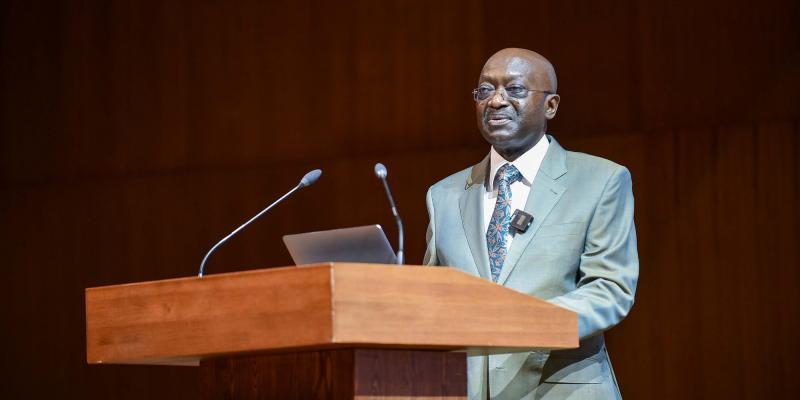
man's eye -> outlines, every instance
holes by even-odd
[[[506,88],[507,93],[512,96],[517,96],[524,95],[527,91],[528,90],[524,87],[520,86],[510,86]]]
[[[478,93],[481,97],[488,96],[489,96],[492,91],[493,93],[493,89],[485,87],[482,87],[478,89]]]

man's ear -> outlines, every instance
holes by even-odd
[[[545,100],[545,115],[548,120],[555,118],[560,101],[560,96],[557,94],[548,94]]]

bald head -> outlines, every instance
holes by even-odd
[[[519,71],[527,71],[528,75],[528,80],[536,84],[535,89],[554,93],[557,92],[557,80],[555,71],[551,63],[543,56],[533,51],[519,48],[506,48],[495,53],[485,62],[481,75],[482,79],[487,71],[512,68]]]

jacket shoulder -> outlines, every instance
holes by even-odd
[[[429,189],[434,195],[441,192],[454,190],[463,191],[467,184],[473,166],[469,167],[450,175],[432,185]]]
[[[626,167],[615,162],[601,157],[580,152],[566,151],[567,168],[571,171],[577,172],[581,174],[590,174],[594,176],[607,176],[617,174],[629,175],[630,173]]]

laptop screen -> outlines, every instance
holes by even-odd
[[[367,263],[396,264],[397,258],[381,226],[377,225],[372,225],[287,235],[283,236],[284,243],[296,265],[309,264],[325,262],[352,262]]]

